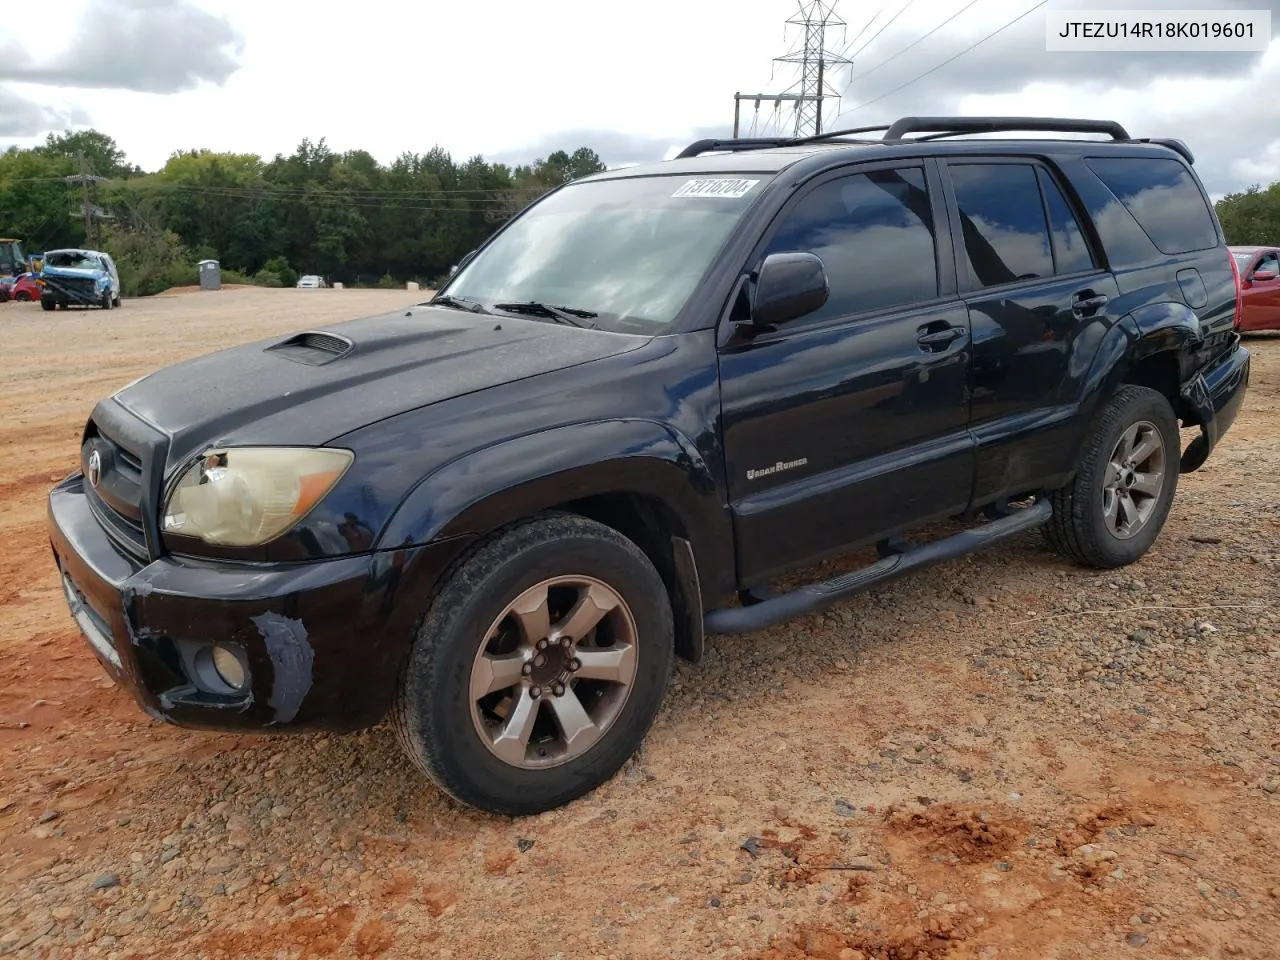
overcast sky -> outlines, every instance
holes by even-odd
[[[474,154],[514,162],[586,144],[611,165],[656,159],[700,136],[729,133],[735,92],[782,91],[795,81],[794,69],[771,61],[796,46],[799,30],[784,23],[798,9],[796,0],[653,0],[619,7],[592,0],[492,0],[471,4],[427,4],[417,0],[382,0],[374,4],[299,4],[250,0],[59,0],[56,31],[44,14],[12,18],[0,33],[0,146],[37,144],[52,129],[92,126],[114,136],[134,163],[155,170],[173,150],[197,147],[271,155],[290,152],[303,137],[324,138],[336,149],[364,148],[385,162],[403,151],[423,152],[438,143],[460,159]],[[995,113],[1102,117],[1122,121],[1135,136],[1178,136],[1191,143],[1203,178],[1214,194],[1280,178],[1280,43],[1264,54],[1106,54],[1046,53],[1044,6],[945,67],[916,79],[1032,6],[1037,0],[839,0],[835,9],[850,25],[830,32],[828,48],[854,56],[855,64],[833,76],[844,102],[826,107],[844,126],[883,122],[906,114]],[[1280,21],[1280,0],[1125,0],[1121,3],[1051,0],[1052,7],[1199,8],[1269,8]],[[897,53],[959,11],[955,19],[899,57]],[[759,118],[771,122],[772,106],[765,105]],[[755,115],[744,103],[744,124]]]

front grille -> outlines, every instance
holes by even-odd
[[[141,523],[123,515],[115,510],[90,486],[86,486],[87,496],[90,508],[108,536],[120,546],[133,555],[144,559],[148,556],[144,531]]]
[[[85,487],[89,504],[100,524],[110,537],[129,552],[144,559],[147,555],[146,537],[143,524],[144,474],[142,457],[106,434],[91,421],[89,434],[82,449],[81,468],[86,478]]]
[[[97,289],[95,281],[89,278],[71,277],[50,277],[46,279],[50,287],[87,299],[95,299],[97,295]]]

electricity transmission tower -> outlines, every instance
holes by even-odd
[[[798,11],[786,24],[802,28],[802,37],[798,46],[786,55],[775,58],[775,62],[799,65],[799,80],[782,93],[735,94],[734,137],[739,135],[741,101],[753,101],[758,112],[761,101],[773,101],[776,110],[783,101],[793,103],[795,115],[794,136],[801,137],[819,134],[822,130],[823,103],[826,99],[840,96],[829,84],[829,68],[851,64],[850,60],[827,49],[827,30],[837,28],[843,28],[847,25],[835,13],[836,0],[798,0]]]

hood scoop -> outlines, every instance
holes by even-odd
[[[299,363],[315,366],[323,365],[346,356],[354,350],[353,341],[333,333],[317,331],[304,331],[266,348],[266,352],[271,352]]]

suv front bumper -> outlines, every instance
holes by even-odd
[[[430,588],[459,547],[456,541],[301,564],[235,563],[166,556],[147,564],[121,552],[98,524],[84,492],[84,477],[77,473],[55,487],[49,497],[48,524],[55,560],[71,613],[104,669],[154,718],[176,725],[226,730],[358,729],[378,722],[389,707],[399,671]],[[202,648],[231,644],[248,673],[242,691],[215,690],[195,665]]]
[[[1251,360],[1249,351],[1243,347],[1237,334],[1230,349],[1198,373],[1182,387],[1181,397],[1185,405],[1196,414],[1196,423],[1201,427],[1201,434],[1188,446],[1181,459],[1180,472],[1187,473],[1198,469],[1207,459],[1212,451],[1234,422],[1243,404],[1250,376]]]

